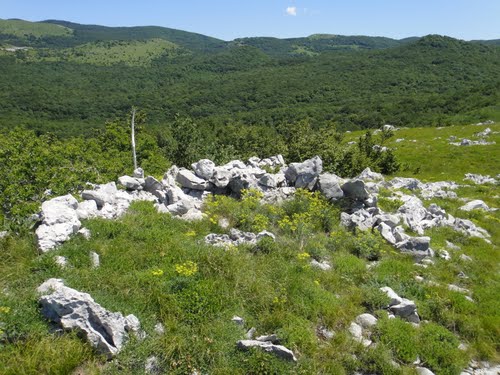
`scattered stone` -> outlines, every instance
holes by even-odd
[[[163,335],[165,333],[165,329],[163,324],[161,323],[157,323],[154,328],[154,332],[158,335]]]
[[[99,352],[106,355],[110,358],[120,352],[130,333],[140,328],[140,324],[135,316],[130,315],[125,318],[121,313],[114,313],[105,309],[94,301],[90,295],[65,286],[61,279],[49,279],[37,289],[42,295],[39,300],[42,307],[42,316],[66,330],[75,330],[79,333]]]
[[[91,267],[95,269],[100,267],[100,259],[99,255],[95,252],[90,252],[91,266]]]
[[[142,168],[138,167],[133,172],[133,177],[137,179],[144,179],[144,170]]]
[[[61,256],[56,256],[54,259],[56,264],[62,269],[63,269],[67,268],[68,264],[67,259],[65,257]]]
[[[460,257],[461,260],[463,261],[470,262],[474,260],[469,256],[465,254],[461,254]]]
[[[78,207],[78,201],[70,194],[65,196],[57,197],[42,203],[41,218],[42,216],[42,224],[37,228],[36,233],[39,249],[43,252],[50,251],[62,243],[68,240],[72,235],[77,233],[81,226],[76,210]]]
[[[383,292],[390,298],[389,307],[395,305],[399,304],[404,300],[396,294],[390,287],[382,287],[379,289]]]
[[[484,138],[489,136],[492,132],[493,131],[489,128],[486,128],[485,130],[476,134],[477,138],[478,137]]]
[[[209,179],[213,176],[215,167],[215,163],[208,159],[203,159],[191,165],[194,172],[197,176],[206,180],[211,180]]]
[[[293,352],[285,347],[280,345],[275,345],[269,342],[265,342],[254,340],[241,340],[237,342],[237,346],[239,349],[246,350],[256,347],[261,349],[266,352],[271,353],[282,359],[294,362],[298,361],[297,360]]]
[[[434,373],[428,369],[424,367],[416,367],[416,371],[418,375],[434,375]]]
[[[7,237],[9,233],[6,231],[0,231],[0,239],[6,238]]]
[[[253,339],[256,332],[256,328],[254,327],[253,327],[249,329],[245,335],[245,338],[251,340]]]
[[[497,184],[497,179],[493,178],[488,175],[484,176],[479,174],[475,174],[467,173],[465,176],[464,180],[469,180],[475,183],[476,184]]]
[[[449,251],[444,250],[440,250],[438,253],[439,257],[447,261],[451,260],[451,257],[449,253],[447,252]]]
[[[78,219],[83,220],[93,218],[97,216],[98,214],[98,208],[95,200],[88,200],[86,201],[80,202],[79,201],[78,206],[76,211]]]
[[[317,328],[317,335],[326,340],[330,340],[334,338],[335,332],[330,330],[323,326]]]
[[[458,209],[465,211],[469,211],[481,209],[486,211],[490,211],[490,209],[486,203],[484,201],[480,200],[474,200],[469,202],[463,206],[462,206]]]
[[[278,344],[279,342],[279,340],[276,334],[272,334],[270,335],[266,335],[260,336],[256,338],[257,341],[270,342],[271,342],[274,344]]]
[[[365,183],[361,180],[350,180],[343,184],[341,188],[344,193],[345,197],[354,200],[358,200],[363,201],[369,197],[369,193],[367,191],[365,187]]]
[[[245,323],[243,318],[242,318],[238,316],[233,316],[232,321],[233,322],[238,325],[242,327],[243,327]]]
[[[372,172],[370,168],[368,166],[366,169],[361,172],[361,173],[356,179],[362,180],[366,182],[367,181],[382,181],[384,180],[384,176],[380,173]]]
[[[251,245],[255,245],[263,238],[268,237],[275,241],[275,235],[267,231],[263,231],[257,234],[249,232],[243,232],[233,227],[230,231],[229,235],[225,234],[216,234],[212,233],[205,236],[205,243],[213,246],[222,247],[238,246],[244,244]]]
[[[87,240],[89,240],[91,237],[91,233],[89,229],[85,228],[82,228],[77,232],[81,235]]]
[[[323,271],[327,271],[331,269],[332,268],[330,263],[326,261],[317,262],[314,258],[310,263],[313,268],[317,268],[323,270]]]
[[[448,290],[453,291],[464,294],[470,294],[470,291],[468,289],[460,287],[454,284],[449,284],[448,286]]]
[[[361,327],[365,329],[369,329],[377,324],[377,320],[378,321],[376,317],[370,314],[366,313],[357,316],[355,322],[361,326]]]
[[[156,356],[152,356],[148,358],[147,359],[145,365],[145,373],[148,374],[155,375],[159,375],[163,373],[163,371]]]
[[[181,186],[189,189],[198,190],[205,190],[207,186],[207,181],[197,176],[192,172],[186,169],[181,168],[177,174],[176,180]]]
[[[412,323],[418,324],[420,323],[420,319],[418,315],[416,306],[414,302],[405,298],[399,296],[389,287],[383,287],[379,289],[386,294],[390,298],[390,302],[388,308],[391,313],[395,316],[398,316],[407,320]]]
[[[456,251],[458,251],[462,249],[458,246],[452,243],[453,242],[446,241],[446,247],[451,250]]]

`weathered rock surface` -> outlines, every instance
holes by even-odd
[[[63,281],[59,279],[49,279],[37,289],[43,295],[38,299],[42,308],[41,312],[45,318],[66,330],[74,330],[83,335],[88,342],[100,353],[111,357],[117,354],[123,347],[130,333],[139,331],[140,325],[136,317],[132,315],[125,317],[120,313],[110,312],[95,302],[89,294],[77,291],[64,285]]]
[[[312,189],[316,183],[317,179],[322,172],[323,168],[321,157],[317,156],[300,163],[291,163],[285,171],[285,177],[293,186],[297,188],[301,188]]]
[[[486,203],[484,201],[480,200],[473,200],[462,206],[458,209],[465,211],[469,211],[481,209],[481,210],[490,211],[490,209]]]
[[[294,362],[298,361],[297,360],[293,352],[287,348],[281,345],[275,345],[270,342],[266,342],[255,340],[241,340],[237,342],[237,347],[243,350],[247,350],[254,347],[259,348],[266,352],[271,353],[282,359]]]
[[[39,248],[43,253],[53,249],[62,243],[68,240],[73,235],[77,233],[81,226],[77,213],[78,203],[76,199],[69,195],[54,198],[48,201],[43,202],[41,211],[42,223],[36,230],[36,235]]]
[[[319,176],[318,184],[318,188],[321,193],[329,200],[335,200],[343,198],[344,193],[340,186],[344,180],[334,174],[328,173],[324,173]]]
[[[212,233],[205,236],[205,243],[213,246],[220,247],[226,247],[237,246],[245,244],[250,245],[256,245],[260,239],[267,237],[274,240],[275,238],[274,234],[266,231],[263,231],[257,234],[249,232],[243,232],[233,227],[230,231],[229,235],[225,234],[216,234]]]

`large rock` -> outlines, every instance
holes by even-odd
[[[334,174],[324,173],[319,176],[318,184],[318,188],[323,195],[329,200],[336,200],[344,197],[344,193],[340,186],[342,179]]]
[[[281,345],[275,345],[270,342],[254,340],[241,340],[237,342],[237,347],[243,350],[247,350],[251,348],[259,348],[266,352],[271,353],[282,359],[294,362],[298,361],[297,360],[293,352],[285,347]]]
[[[92,218],[98,216],[98,210],[96,202],[93,200],[89,200],[87,201],[79,202],[76,212],[79,219],[82,220]]]
[[[205,190],[207,186],[207,181],[197,176],[192,172],[186,169],[181,168],[177,174],[176,181],[182,186],[189,189],[198,190]]]
[[[202,159],[197,162],[191,165],[193,170],[196,175],[203,179],[208,180],[212,177],[214,173],[215,163],[208,159]]]
[[[145,180],[144,186],[143,190],[152,194],[159,199],[160,202],[166,202],[168,198],[167,197],[164,185],[159,181],[155,178],[151,176],[147,176]]]
[[[118,180],[119,184],[126,188],[128,190],[142,190],[144,183],[144,179],[141,178],[141,179],[128,176],[120,176]]]
[[[217,188],[226,188],[229,184],[233,176],[233,173],[229,170],[223,167],[215,167],[213,173],[213,174],[209,181],[214,184]]]
[[[323,167],[321,158],[318,156],[315,157],[307,160],[301,163],[291,163],[285,172],[285,176],[289,183],[297,188],[302,188],[311,189],[315,186],[318,176],[322,173]]]
[[[36,230],[36,235],[39,248],[43,253],[53,249],[62,243],[68,240],[72,235],[77,233],[81,226],[77,213],[78,203],[76,199],[70,195],[60,197],[56,197],[48,201],[43,202],[41,211],[42,223]]]
[[[344,197],[355,200],[363,201],[369,198],[369,194],[366,189],[365,184],[362,180],[350,180],[345,183],[340,187],[344,193]]]
[[[111,182],[106,184],[101,185],[97,185],[94,190],[84,190],[82,193],[82,198],[85,200],[94,200],[99,208],[102,208],[106,203],[113,204],[115,201],[117,192],[118,192],[115,182]]]
[[[397,248],[404,252],[408,252],[417,258],[423,258],[427,256],[431,256],[434,254],[430,248],[430,237],[423,236],[421,237],[411,237],[397,244]]]
[[[82,336],[100,353],[104,354],[110,358],[117,354],[123,347],[130,332],[138,333],[138,319],[132,315],[125,317],[120,312],[110,312],[94,301],[90,295],[65,286],[61,279],[49,279],[37,289],[42,295],[39,299],[43,316],[50,321],[57,324],[67,331],[75,331]]]

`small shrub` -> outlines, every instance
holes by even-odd
[[[393,319],[380,319],[375,329],[374,336],[391,350],[396,358],[406,363],[413,363],[417,358],[418,354],[418,337],[416,329],[409,323],[397,318]]]

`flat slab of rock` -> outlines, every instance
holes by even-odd
[[[189,189],[198,190],[205,190],[207,186],[206,180],[197,176],[192,172],[186,169],[180,169],[176,177],[176,181],[182,186]]]
[[[271,353],[282,359],[294,362],[298,361],[297,360],[293,352],[289,349],[281,345],[275,345],[270,342],[266,342],[255,340],[241,340],[237,342],[237,347],[243,350],[247,350],[251,348],[259,348],[266,352]]]
[[[104,354],[110,358],[117,354],[122,348],[126,341],[130,332],[138,333],[140,326],[138,319],[133,315],[125,317],[120,312],[110,312],[94,301],[90,295],[65,286],[63,280],[57,279],[49,279],[36,290],[43,295],[39,298],[42,315],[51,322],[55,323],[65,330],[70,331],[74,330],[83,335],[88,342],[100,353]]]

